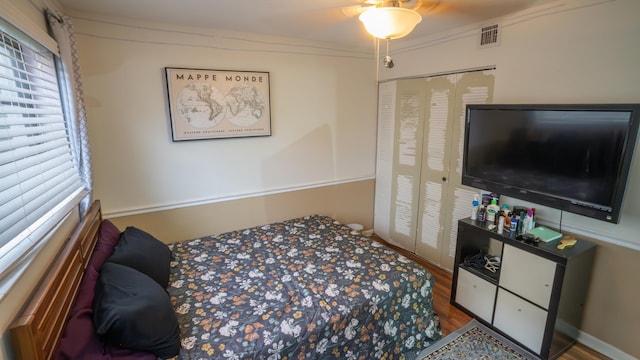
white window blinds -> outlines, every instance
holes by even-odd
[[[47,50],[19,40],[0,29],[0,279],[55,226],[83,194],[83,188],[72,156],[60,99],[53,54]]]

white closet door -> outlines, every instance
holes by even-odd
[[[376,170],[374,217],[374,232],[385,240],[389,241],[390,236],[391,187],[393,175],[394,122],[396,103],[396,81],[391,81],[379,84],[378,95],[378,116],[377,139]]]
[[[494,76],[494,69],[427,78],[427,99],[426,118],[428,122],[424,127],[423,166],[421,176],[421,187],[419,211],[417,253],[426,259],[448,270],[453,270],[457,233],[457,221],[470,215],[471,203],[478,190],[461,185],[466,104],[492,103]]]
[[[396,104],[394,130],[394,151],[391,188],[390,237],[391,242],[411,252],[415,252],[416,228],[416,223],[418,208],[418,196],[420,189],[421,157],[423,140],[422,135],[424,123],[425,93],[424,79],[405,79],[397,81]]]
[[[417,196],[419,191],[422,141],[422,128],[424,124],[424,79],[403,79],[379,84],[378,125],[375,201],[374,210],[374,231],[386,241],[415,253],[415,238],[417,211]]]
[[[424,142],[422,155],[423,163],[421,174],[421,187],[420,191],[416,253],[434,264],[441,264],[441,251],[445,226],[446,211],[442,211],[443,207],[447,209],[447,180],[449,173],[450,154],[448,150],[453,131],[453,122],[449,120],[453,117],[455,105],[456,84],[458,80],[457,74],[442,76],[426,78],[426,122],[423,134]]]
[[[473,196],[478,191],[461,185],[462,150],[463,146],[465,110],[468,103],[491,103],[493,88],[493,70],[488,70],[423,78],[395,80],[379,84],[378,127],[375,201],[374,210],[374,231],[386,241],[415,253],[430,261],[447,269],[452,269],[457,231],[457,220],[469,216]]]

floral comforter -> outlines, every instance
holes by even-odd
[[[182,349],[178,359],[413,359],[420,350],[441,338],[439,321],[433,310],[432,291],[434,284],[433,276],[413,261],[327,217],[310,216],[233,232],[172,244],[171,282],[168,289],[181,327]]]

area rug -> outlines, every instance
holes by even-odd
[[[473,319],[466,325],[448,335],[419,353],[416,360],[444,360],[487,359],[512,360],[533,360],[538,358],[532,355],[521,347]]]

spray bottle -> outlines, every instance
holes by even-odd
[[[474,199],[472,202],[471,220],[475,220],[477,219],[479,202],[479,197],[476,193],[476,195],[474,195]]]

